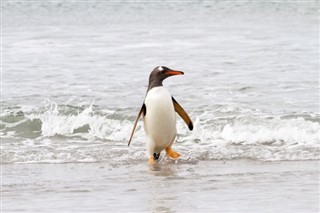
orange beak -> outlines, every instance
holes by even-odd
[[[172,70],[167,70],[169,71],[166,71],[163,73],[170,76],[175,75],[184,75],[184,72],[180,71]]]

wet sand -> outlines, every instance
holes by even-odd
[[[125,165],[111,166],[106,163],[49,164],[21,164],[1,165],[2,171],[2,212],[134,212],[319,212],[319,161],[262,162],[247,160],[238,160],[234,161],[202,161],[195,164],[188,164],[169,162],[161,162],[157,167],[150,167],[145,163],[139,162],[135,165]]]

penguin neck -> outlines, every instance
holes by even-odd
[[[149,84],[147,92],[151,90],[152,88],[157,87],[162,87],[163,86],[162,81],[163,80],[152,80],[154,81],[150,81]]]

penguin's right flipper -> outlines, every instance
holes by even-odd
[[[128,147],[130,145],[131,141],[137,125],[138,121],[142,114],[145,116],[146,114],[146,107],[144,103],[143,104],[141,108],[135,121],[133,129],[128,143]]]

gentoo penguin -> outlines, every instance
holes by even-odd
[[[147,140],[147,148],[149,156],[149,164],[155,164],[159,157],[161,151],[165,149],[167,155],[170,157],[175,159],[181,156],[180,154],[172,150],[171,147],[176,137],[176,116],[175,111],[179,114],[191,130],[193,129],[193,124],[188,115],[175,99],[171,95],[169,91],[162,84],[163,80],[170,76],[177,75],[183,75],[184,73],[180,71],[172,70],[164,66],[157,66],[151,73],[149,77],[149,83],[144,102],[135,121],[134,125],[128,144],[129,147],[138,121],[141,116],[143,116],[144,128]]]

